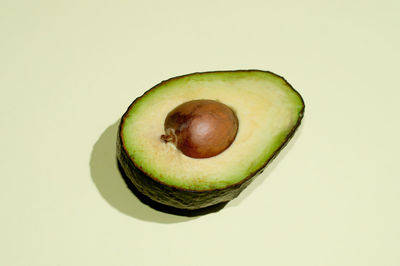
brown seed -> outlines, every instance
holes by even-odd
[[[232,143],[236,136],[238,128],[238,120],[232,109],[226,105],[217,101],[211,100],[205,100],[195,100],[184,103],[175,108],[167,115],[164,126],[165,131],[165,135],[161,135],[161,139],[166,142],[171,142],[184,154],[193,158],[208,158],[219,154],[228,148]]]

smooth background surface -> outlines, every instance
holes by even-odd
[[[400,1],[86,1],[0,1],[0,251],[0,265],[144,265],[375,265],[400,265],[400,226],[399,117]],[[249,68],[269,70],[284,76],[304,97],[306,104],[305,122],[290,145],[248,189],[219,212],[196,218],[185,218],[157,212],[142,204],[127,190],[116,167],[114,158],[117,121],[132,101],[158,82],[173,76],[199,71],[242,69]]]

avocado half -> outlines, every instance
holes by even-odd
[[[156,202],[176,208],[194,210],[230,201],[239,195],[279,152],[291,138],[300,124],[304,113],[304,102],[300,94],[282,77],[270,72],[257,70],[238,70],[197,73],[171,78],[155,86],[134,101],[122,117],[119,127],[117,142],[117,158],[122,170],[139,192]],[[164,122],[169,112],[182,103],[200,99],[207,99],[224,103],[234,111],[239,121],[239,128],[235,139],[228,149],[217,155],[209,158],[192,158],[185,155],[172,144],[163,142],[160,137],[164,132]]]

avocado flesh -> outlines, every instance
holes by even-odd
[[[281,77],[269,72],[254,70],[246,71],[229,71],[196,73],[170,79],[159,84],[134,101],[122,118],[118,139],[118,158],[123,170],[140,192],[158,202],[178,208],[195,209],[231,200],[239,194],[279,151],[295,132],[303,116],[304,103],[300,95]],[[173,145],[165,143],[159,139],[164,132],[164,122],[168,113],[178,105],[195,99],[209,99],[219,101],[234,109],[239,121],[239,128],[236,138],[230,147],[219,155],[205,159],[196,159],[185,156]]]

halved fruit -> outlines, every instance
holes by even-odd
[[[286,144],[299,126],[304,113],[304,103],[299,93],[283,78],[270,72],[254,70],[195,73],[173,78],[158,84],[133,102],[121,119],[117,144],[117,157],[124,172],[139,192],[159,203],[182,209],[198,209],[228,201],[236,197],[266,166]],[[221,144],[221,148],[211,149]]]

